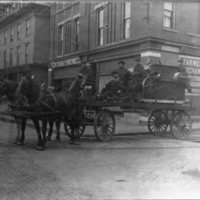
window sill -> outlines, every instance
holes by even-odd
[[[174,29],[167,28],[163,28],[163,31],[167,31],[177,33],[178,31]]]
[[[187,32],[188,35],[194,37],[200,38],[200,34],[190,33],[192,32]]]

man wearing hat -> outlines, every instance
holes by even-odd
[[[119,75],[120,80],[124,85],[126,88],[129,87],[129,83],[132,79],[132,75],[130,71],[127,71],[129,70],[125,68],[125,62],[121,60],[121,61],[118,62],[119,66],[119,69],[118,67],[117,71]]]
[[[78,73],[78,77],[79,77],[83,80],[82,83],[82,87],[85,92],[86,90],[90,93],[87,94],[93,95],[95,91],[95,67],[90,64],[92,63],[88,62],[84,62],[83,61],[82,66]]]
[[[144,80],[145,76],[145,71],[144,66],[139,62],[141,61],[140,57],[136,57],[136,60],[135,58],[136,65],[133,70],[133,89],[136,93],[139,98],[141,96],[142,88],[142,81]]]
[[[100,95],[100,99],[105,100],[119,100],[124,89],[124,85],[120,80],[120,78],[117,70],[115,70],[111,72],[111,74],[113,78],[110,82],[108,82],[102,90]]]

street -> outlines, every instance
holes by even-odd
[[[120,136],[114,137],[112,142],[106,143],[98,143],[94,137],[83,137],[80,146],[69,145],[67,136],[62,135],[61,142],[52,141],[48,143],[45,151],[36,151],[34,148],[36,144],[36,135],[33,129],[27,127],[26,142],[24,146],[18,146],[13,143],[16,134],[15,125],[12,123],[0,122],[1,129],[0,132],[0,169],[0,200],[33,200],[37,199],[44,200],[97,199],[200,199],[200,146],[199,142],[179,141],[166,136],[161,138],[146,134],[139,134],[128,136]]]

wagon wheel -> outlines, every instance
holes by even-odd
[[[94,123],[94,127],[95,135],[98,140],[102,142],[106,142],[111,141],[113,135],[115,131],[115,118],[113,114],[109,111],[105,110],[103,110],[97,113]]]
[[[191,119],[189,115],[189,114],[184,111],[177,111],[174,115],[171,122],[170,126],[172,134],[176,139],[180,139],[185,140],[183,139],[188,139],[190,131],[191,131],[192,124]]]
[[[167,117],[166,112],[165,112],[162,110],[154,110],[154,112],[153,110],[148,118],[148,128],[149,132],[155,134],[157,136],[159,136],[166,132],[168,125],[168,121]]]
[[[72,131],[70,125],[66,122],[64,122],[64,126],[65,132],[71,139],[72,136]],[[85,125],[79,125],[78,132],[77,130],[77,135],[74,137],[79,138],[83,135],[85,129]]]

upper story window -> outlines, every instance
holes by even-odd
[[[17,27],[17,39],[19,40],[21,36],[21,24],[18,24]]]
[[[106,28],[107,32],[107,43],[111,43],[116,41],[116,3],[111,3],[113,2],[107,4],[107,24]]]
[[[11,47],[10,52],[10,67],[14,66],[13,65],[13,49]]]
[[[65,24],[65,36],[64,34],[65,40],[65,54],[67,54],[71,52],[71,47],[74,42],[75,38],[72,34],[72,24],[71,19],[69,22],[68,20]]]
[[[97,44],[99,45],[103,45],[104,37],[104,10],[102,9],[98,9],[97,12]]]
[[[3,55],[3,63],[4,67],[7,67],[7,52],[8,51],[4,50]]]
[[[63,53],[63,42],[64,36],[63,38],[64,32],[64,30],[63,25],[59,25],[61,26],[58,26],[58,55],[62,55]]]
[[[131,12],[131,2],[125,2],[122,7],[122,16],[123,32],[123,39],[127,39],[130,38],[130,28]]]
[[[74,20],[75,32],[75,46],[74,44],[75,48],[75,51],[78,51],[79,49],[79,39],[80,27],[80,23],[79,18],[77,18]]]
[[[163,27],[166,28],[175,29],[175,4],[172,2],[164,2],[164,10],[163,23]]]
[[[21,47],[19,46],[17,46],[17,50],[16,61],[17,65],[20,65],[20,53]]]
[[[10,33],[10,42],[12,42],[14,38],[14,30],[15,29],[11,28]]]
[[[7,43],[7,30],[4,34],[4,45],[8,44]]]
[[[25,63],[26,65],[29,61],[29,49],[30,43],[26,43],[25,46]]]
[[[30,20],[26,20],[26,36],[29,36],[30,34]]]

